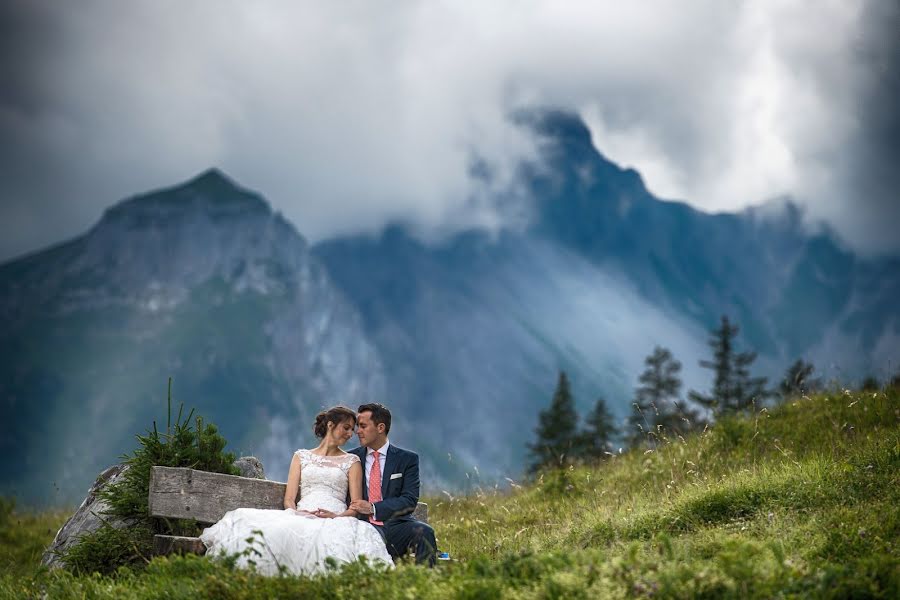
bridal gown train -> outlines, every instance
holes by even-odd
[[[247,566],[249,561],[255,562],[258,571],[265,574],[277,574],[279,565],[286,567],[289,572],[306,575],[326,571],[326,558],[332,558],[340,563],[356,561],[361,555],[370,560],[394,565],[382,538],[373,525],[354,517],[320,518],[299,511],[312,511],[321,508],[337,513],[345,512],[348,487],[348,473],[352,464],[360,461],[357,456],[350,454],[334,457],[319,456],[308,450],[297,450],[301,465],[300,497],[296,509],[272,510],[241,508],[226,513],[220,521],[203,531],[200,537],[210,555],[239,553],[248,548],[247,538],[254,536],[256,541],[252,545],[261,555],[240,556],[237,565]],[[253,530],[262,531],[262,537]]]

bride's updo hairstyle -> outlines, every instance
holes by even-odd
[[[327,424],[331,423],[336,426],[347,421],[352,421],[355,427],[357,420],[357,416],[355,412],[348,408],[343,406],[336,406],[323,411],[316,416],[313,428],[314,433],[319,439],[324,438],[328,430]]]

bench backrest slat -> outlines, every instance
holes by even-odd
[[[155,466],[151,470],[149,493],[150,516],[179,519],[194,519],[200,523],[211,524],[220,520],[228,511],[240,508],[282,509],[286,483],[235,476],[183,468]],[[413,515],[415,519],[428,523],[428,505],[419,501]],[[301,497],[298,490],[297,498]]]
[[[194,519],[202,523],[216,523],[226,512],[238,508],[282,509],[286,483],[235,476],[183,468],[153,466],[151,472],[149,495],[149,507],[151,516],[156,517]]]

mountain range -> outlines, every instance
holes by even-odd
[[[421,453],[424,484],[433,493],[521,477],[538,412],[549,403],[559,369],[569,372],[579,409],[585,411],[602,395],[620,420],[627,414],[644,357],[657,345],[667,346],[683,362],[685,386],[707,390],[711,376],[697,365],[706,356],[709,331],[725,313],[741,326],[740,345],[759,352],[756,370],[775,379],[798,356],[814,362],[823,376],[851,384],[866,375],[892,375],[900,353],[900,257],[858,257],[825,227],[811,228],[793,203],[783,200],[733,214],[710,214],[650,194],[637,171],[616,166],[597,151],[584,124],[573,114],[550,110],[518,114],[518,123],[539,138],[540,157],[520,167],[522,223],[495,231],[469,229],[426,240],[411,223],[394,222],[376,234],[346,235],[311,244],[258,194],[244,189],[215,168],[177,186],[132,197],[109,208],[95,226],[79,237],[0,266],[0,411],[0,491],[36,505],[77,501],[96,473],[134,446],[134,434],[165,420],[166,378],[173,377],[173,397],[218,424],[234,450],[261,457],[271,478],[284,479],[292,449],[312,444],[311,417],[323,406],[382,401],[395,412],[391,441]]]

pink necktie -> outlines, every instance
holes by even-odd
[[[373,462],[369,476],[368,485],[368,496],[369,502],[373,504],[382,500],[381,483],[381,471],[379,455],[379,451],[373,451]],[[383,522],[375,520],[374,513],[369,518],[369,522],[375,525],[383,525]]]

